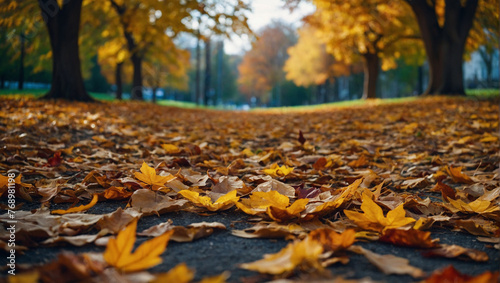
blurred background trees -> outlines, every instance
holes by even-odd
[[[49,89],[45,97],[87,101],[93,99],[86,91],[112,94],[117,99],[180,100],[207,105],[221,105],[286,106],[329,102],[349,99],[398,97],[422,94],[463,95],[468,88],[499,88],[499,0],[347,0],[283,0],[291,9],[301,2],[311,3],[316,9],[295,26],[276,20],[253,33],[247,24],[252,2],[236,0],[102,0],[59,1],[55,0],[24,1],[4,0],[0,2],[0,49],[4,58],[0,63],[0,88],[19,89]],[[227,54],[224,43],[234,34],[248,35],[252,43],[245,53]]]

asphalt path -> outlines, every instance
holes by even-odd
[[[137,230],[140,231],[171,219],[174,225],[186,226],[192,223],[203,222],[222,222],[228,230],[219,230],[210,236],[186,243],[169,242],[167,249],[162,255],[163,263],[148,270],[152,273],[165,272],[183,261],[196,271],[195,280],[229,271],[231,275],[227,282],[264,282],[273,280],[273,277],[238,268],[238,264],[254,261],[262,258],[264,254],[275,253],[287,245],[288,241],[281,239],[248,239],[232,236],[231,229],[244,229],[252,226],[247,215],[233,208],[229,210],[206,215],[183,211],[163,214],[159,216],[145,216],[139,220]],[[454,244],[487,252],[490,260],[486,262],[465,261],[458,259],[436,258],[426,258],[422,256],[422,250],[411,248],[400,247],[379,242],[356,242],[356,244],[379,254],[390,254],[409,259],[411,265],[422,269],[429,274],[436,270],[452,265],[459,271],[470,275],[477,275],[486,271],[500,270],[500,251],[489,247],[486,243],[479,242],[474,235],[441,229],[432,229],[432,238],[439,238],[442,244]],[[382,282],[418,282],[419,280],[403,275],[386,275],[380,271],[363,256],[349,252],[350,263],[344,265],[337,263],[327,269],[334,275],[338,275],[351,279],[368,278]],[[80,247],[70,245],[46,246],[31,248],[17,259],[17,264],[42,264],[56,259],[58,254],[66,250],[74,253],[95,252],[103,252],[105,248],[91,244]],[[113,202],[100,202],[86,213],[103,214],[113,212],[119,207],[125,208],[125,203]],[[25,204],[23,210],[35,209],[39,204]],[[50,209],[67,208],[68,204],[54,205]],[[136,245],[148,239],[147,237],[138,237]]]

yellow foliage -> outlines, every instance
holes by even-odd
[[[228,193],[219,197],[214,203],[209,196],[200,196],[199,193],[187,190],[182,190],[178,193],[182,195],[182,196],[191,201],[194,205],[198,206],[203,207],[211,211],[223,210],[231,207],[238,202],[239,198],[240,197],[236,196],[237,192],[236,190],[231,191]]]
[[[149,166],[144,162],[143,163],[140,169],[141,172],[135,172],[134,174],[135,178],[143,182],[143,184],[147,186],[151,186],[152,191],[153,190],[157,190],[164,186],[167,182],[174,179],[175,177],[171,175],[167,176],[161,176],[156,174],[156,170],[153,168]]]
[[[105,260],[108,264],[117,268],[124,272],[131,272],[143,270],[154,266],[162,262],[160,255],[163,253],[171,236],[175,231],[171,230],[160,236],[154,238],[143,243],[132,253],[132,251],[136,237],[137,220],[135,220],[123,230],[119,232],[116,238],[110,238],[103,256]]]
[[[409,217],[405,217],[405,211],[402,204],[401,204],[393,210],[389,211],[385,217],[382,210],[367,194],[363,193],[361,209],[364,213],[357,212],[348,210],[344,210],[344,212],[349,219],[353,221],[359,226],[364,229],[379,231],[386,229],[397,228],[415,222],[415,219]]]
[[[323,251],[322,245],[316,241],[308,237],[305,240],[288,244],[287,246],[277,253],[264,255],[264,258],[253,262],[240,265],[241,268],[256,271],[262,273],[266,273],[276,275],[291,271],[298,267],[321,270],[323,269],[319,261],[319,258]]]
[[[96,194],[94,194],[92,199],[90,203],[86,205],[82,205],[77,207],[73,207],[66,210],[58,209],[60,210],[54,210],[50,212],[53,214],[66,214],[80,212],[85,211],[91,208],[97,203],[98,199],[98,195]]]

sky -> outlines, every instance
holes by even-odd
[[[274,19],[281,20],[297,27],[301,25],[300,19],[314,11],[314,5],[307,3],[301,3],[300,6],[291,13],[288,9],[283,7],[285,2],[282,0],[251,0],[252,13],[248,13],[249,24],[252,30],[256,32],[263,27],[268,24]],[[232,36],[231,40],[225,40],[225,52],[229,54],[241,54],[250,49],[251,45],[247,36]]]

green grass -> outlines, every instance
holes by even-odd
[[[166,106],[170,106],[175,107],[192,109],[195,108],[207,108],[203,106],[199,106],[192,102],[179,101],[169,100],[160,100],[156,102],[159,105]]]
[[[5,90],[0,90],[0,96],[11,96],[16,98],[25,97],[30,97],[37,98],[43,96],[48,91],[47,89],[39,90],[23,90],[3,89]],[[89,92],[91,96],[95,99],[105,101],[114,101],[115,99],[114,95],[106,93],[101,93]]]
[[[490,98],[498,96],[500,96],[500,89],[467,89],[466,92],[467,96],[472,96],[482,98]]]
[[[293,106],[284,107],[262,108],[257,108],[251,110],[253,111],[275,111],[279,112],[298,111],[323,110],[321,109],[335,108],[352,107],[368,105],[377,105],[393,103],[409,102],[418,99],[418,97],[404,97],[400,98],[374,99],[368,100],[364,100],[360,99],[354,100],[343,101],[328,103],[315,105]]]

